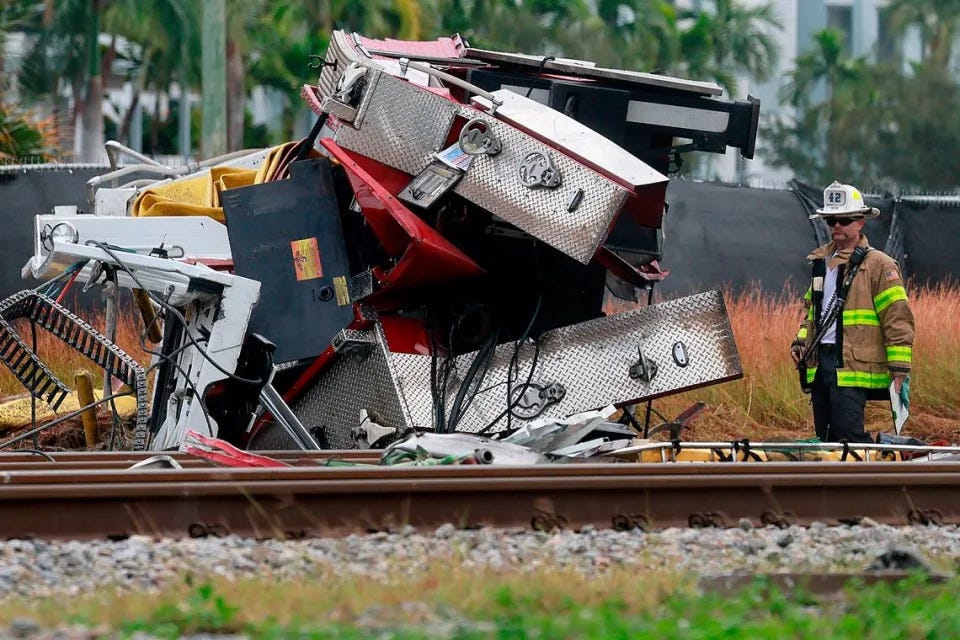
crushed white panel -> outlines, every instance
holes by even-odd
[[[178,447],[182,449],[188,431],[194,431],[214,437],[218,436],[219,426],[214,418],[209,416],[203,405],[203,399],[209,386],[228,378],[224,372],[235,372],[252,311],[259,298],[260,283],[246,278],[224,274],[227,279],[220,295],[201,303],[191,304],[185,308],[186,329],[193,341],[184,339],[174,347],[180,370],[187,372],[187,377],[181,374],[176,377],[176,389],[167,395],[166,416],[151,445],[151,449],[162,450]],[[154,394],[154,404],[158,401],[161,390],[158,386]]]
[[[149,217],[132,218],[125,217],[81,215],[77,216],[35,215],[34,255],[28,264],[36,266],[31,268],[36,270],[50,252],[51,242],[49,238],[44,244],[44,239],[59,225],[65,225],[77,234],[77,244],[84,245],[89,241],[96,241],[123,248],[127,252],[147,255],[162,246],[172,259],[197,259],[228,260],[232,258],[226,226],[210,218],[201,216]]]
[[[128,215],[129,205],[133,197],[138,193],[138,189],[134,187],[123,187],[121,188],[100,188],[95,191],[94,196],[94,215],[108,217],[120,217]]]
[[[564,149],[586,160],[610,176],[635,187],[668,182],[668,177],[655,170],[615,143],[579,122],[539,102],[508,89],[501,89],[492,93],[503,103],[496,109],[496,117],[546,139],[559,148]],[[472,101],[488,111],[493,107],[487,99],[477,96]]]
[[[168,449],[181,446],[189,430],[217,437],[219,425],[205,411],[201,401],[209,386],[228,377],[235,370],[252,311],[259,298],[260,282],[214,270],[201,264],[188,264],[170,259],[115,251],[111,255],[99,247],[54,241],[52,251],[32,270],[35,277],[45,280],[60,274],[78,261],[95,261],[125,267],[117,270],[117,285],[126,288],[142,288],[160,294],[173,306],[181,309],[185,319],[185,336],[172,352],[181,374],[176,377],[176,388],[166,396],[166,415],[150,447],[156,449]],[[159,387],[154,392],[154,404],[165,390]],[[84,281],[84,271],[77,280]]]
[[[187,264],[173,260],[117,251],[113,251],[123,260],[123,264],[137,275],[138,285],[126,271],[119,270],[117,276],[119,285],[126,288],[139,288],[141,283],[145,289],[171,296],[168,301],[176,307],[201,298],[207,298],[213,295],[209,287],[195,288],[193,280],[200,280],[220,286],[229,286],[239,277],[215,270],[201,264]],[[23,270],[29,269],[30,275],[41,280],[48,280],[62,274],[75,263],[83,261],[98,261],[113,265],[114,259],[99,247],[54,241],[53,249],[44,257],[32,257]],[[92,271],[88,265],[76,279],[82,283],[87,282]],[[259,283],[254,281],[257,287],[259,293]]]

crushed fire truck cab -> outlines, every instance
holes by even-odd
[[[252,449],[383,447],[414,430],[502,437],[543,418],[559,418],[613,404],[619,407],[743,376],[722,294],[710,291],[614,314],[604,313],[608,293],[634,301],[668,274],[661,266],[667,179],[685,151],[723,152],[729,146],[752,158],[759,112],[758,100],[726,101],[715,84],[599,67],[592,63],[474,49],[458,36],[427,42],[375,40],[337,30],[333,35],[317,83],[304,85],[303,96],[318,118],[309,137],[274,148],[238,153],[181,169],[166,167],[111,141],[111,170],[90,182],[90,213],[62,210],[36,216],[36,246],[23,272],[45,283],[0,302],[0,357],[35,397],[57,404],[67,389],[15,331],[13,321],[25,317],[104,368],[106,390],[119,380],[137,396],[138,414],[130,437],[118,446],[139,449],[178,449],[191,431]],[[144,340],[155,339],[153,361],[146,367],[55,299],[74,281],[134,291],[145,320]]]

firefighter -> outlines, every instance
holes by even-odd
[[[865,400],[888,398],[888,388],[907,401],[914,335],[914,321],[898,263],[881,251],[870,247],[863,230],[866,220],[878,217],[880,210],[866,206],[859,189],[836,181],[824,190],[824,205],[810,218],[821,217],[829,227],[832,241],[807,255],[812,270],[811,285],[804,297],[806,316],[791,347],[791,354],[801,373],[801,385],[806,381],[810,394],[817,437],[822,441],[870,442],[870,438],[864,429]],[[814,343],[819,338],[819,346],[806,350],[807,341]]]

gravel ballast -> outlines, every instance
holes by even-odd
[[[816,522],[809,527],[757,528],[746,522],[729,529],[667,529],[654,532],[585,529],[579,532],[544,533],[528,531],[487,529],[464,531],[447,524],[428,535],[408,529],[400,532],[292,541],[270,540],[260,541],[235,537],[174,540],[134,537],[121,541],[71,542],[16,540],[0,542],[0,597],[87,593],[109,585],[138,591],[163,588],[190,572],[195,578],[254,578],[298,579],[322,573],[378,577],[390,572],[412,575],[441,565],[531,571],[561,568],[593,573],[621,567],[712,576],[743,572],[853,572],[865,570],[879,556],[892,549],[908,549],[941,571],[952,572],[960,557],[960,529],[956,526],[925,526],[895,527],[883,525],[827,526]]]

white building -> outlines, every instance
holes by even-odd
[[[793,177],[789,171],[771,167],[764,162],[764,143],[762,136],[765,120],[790,114],[790,108],[780,101],[779,95],[786,78],[793,69],[795,58],[813,48],[815,34],[827,28],[837,29],[845,35],[845,43],[850,54],[880,61],[893,59],[898,49],[904,61],[919,60],[921,56],[921,43],[918,29],[911,30],[900,42],[890,33],[886,6],[889,0],[740,0],[744,5],[755,6],[771,3],[783,30],[775,34],[780,46],[779,66],[769,81],[759,83],[749,78],[739,78],[738,83],[742,95],[726,97],[743,100],[749,93],[761,99],[761,134],[758,138],[756,157],[750,161],[743,161],[735,150],[731,150],[722,158],[717,158],[711,163],[706,163],[703,178],[762,186],[780,185]],[[711,0],[676,0],[676,6],[691,9],[704,8]]]

